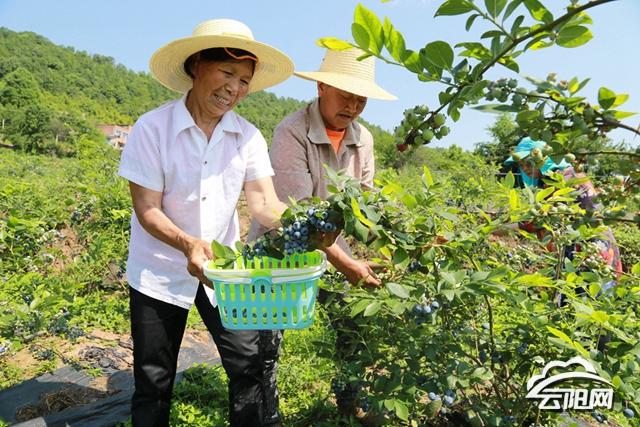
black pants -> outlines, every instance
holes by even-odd
[[[132,426],[168,426],[172,392],[177,366],[178,352],[187,322],[188,310],[152,298],[130,288],[131,329],[134,346],[134,367],[135,391],[132,400]],[[262,426],[263,374],[263,367],[259,352],[257,331],[229,330],[222,326],[218,312],[218,307],[214,308],[200,284],[195,301],[195,304],[207,328],[212,335],[221,357],[223,366],[229,378],[229,401],[230,423],[232,427],[249,427]]]
[[[284,332],[280,330],[262,330],[260,334],[259,343],[261,356],[263,361],[264,392],[264,419],[266,425],[281,423],[281,416],[278,409],[279,403],[279,394],[277,386],[277,374]],[[356,360],[359,353],[364,350],[361,345],[353,340],[353,335],[347,332],[349,330],[354,331],[358,330],[357,324],[350,318],[334,319],[329,311],[329,317],[330,325],[336,330],[336,341],[335,345],[336,357],[343,361],[349,361]],[[346,384],[337,397],[338,406],[355,404],[356,397],[358,392],[358,384]],[[319,304],[327,305],[332,293],[319,288],[318,299]],[[335,296],[339,305],[344,305],[343,296],[339,294]]]

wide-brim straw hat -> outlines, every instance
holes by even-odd
[[[184,93],[192,88],[193,80],[184,70],[184,63],[191,55],[202,50],[213,48],[236,48],[245,50],[256,56],[257,61],[253,76],[250,83],[248,92],[255,92],[275,85],[287,79],[293,73],[294,65],[291,59],[285,54],[273,47],[255,40],[251,30],[244,24],[238,21],[230,19],[215,19],[202,22],[196,26],[191,36],[175,40],[160,48],[151,57],[149,66],[152,74],[161,84],[177,92]]]
[[[357,60],[365,53],[359,49],[354,48],[346,50],[327,50],[322,62],[318,71],[309,72],[295,71],[294,74],[305,79],[321,82],[337,88],[363,97],[386,100],[395,100],[397,97],[386,91],[376,84],[375,79],[375,64],[374,57],[371,56],[361,60]]]

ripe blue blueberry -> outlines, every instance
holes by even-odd
[[[429,399],[432,401],[440,400],[440,397],[434,392],[429,392],[428,395]]]
[[[434,301],[431,303],[431,307],[434,311],[435,310],[439,309],[440,305],[438,302],[439,301]]]
[[[625,408],[622,412],[626,418],[634,418],[635,414],[633,410],[630,408]]]
[[[454,397],[448,395],[443,397],[443,400],[445,404],[450,406],[451,405],[454,403],[455,399]]]

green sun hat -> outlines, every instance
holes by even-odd
[[[518,143],[513,152],[513,155],[504,161],[504,165],[510,165],[518,162],[518,161],[528,157],[533,149],[537,148],[542,151],[547,144],[543,141],[538,141],[534,140],[529,137],[525,137]]]
[[[504,161],[504,165],[511,165],[518,162],[520,160],[527,158],[536,147],[542,152],[547,145],[544,141],[533,140],[529,137],[524,137],[515,148],[512,155]],[[540,168],[540,173],[545,174],[549,171],[556,170],[563,170],[572,165],[563,160],[559,163],[555,163],[548,155],[544,163]]]

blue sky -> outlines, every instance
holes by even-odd
[[[197,23],[210,18],[233,18],[244,22],[251,27],[256,39],[271,44],[291,56],[299,71],[317,70],[324,52],[314,41],[323,36],[350,38],[350,27],[357,0],[310,0],[112,0],[108,1],[70,0],[0,0],[0,25],[15,31],[31,31],[41,34],[57,44],[113,57],[118,62],[135,71],[146,71],[149,58],[158,47],[174,39],[189,35]],[[640,112],[640,56],[637,52],[640,41],[640,0],[618,0],[592,9],[594,39],[585,46],[574,49],[552,48],[535,52],[527,52],[519,61],[522,74],[544,78],[550,72],[557,72],[560,78],[568,80],[575,76],[592,79],[582,94],[595,101],[599,86],[605,86],[617,92],[630,93],[630,100],[620,109]],[[363,4],[381,17],[387,16],[404,35],[409,48],[417,49],[434,40],[443,40],[452,44],[462,41],[472,41],[489,28],[478,19],[470,34],[464,31],[465,17],[432,17],[442,0],[395,0],[385,3],[378,0],[364,0]],[[417,104],[436,105],[440,85],[421,83],[410,73],[398,67],[378,63],[377,78],[379,84],[399,97],[398,101],[370,100],[362,116],[367,120],[391,131],[400,121],[404,110]],[[494,121],[495,116],[466,109],[459,122],[450,125],[452,132],[435,146],[457,145],[471,150],[475,142],[489,140],[485,129]],[[277,95],[307,100],[315,96],[315,85],[311,82],[294,77],[269,90]],[[640,138],[635,138],[627,131],[615,131],[612,135],[615,140],[625,140],[635,146],[640,145]],[[488,74],[489,78],[520,77],[501,67]],[[569,1],[563,0],[546,0],[544,4],[556,6],[555,12]],[[640,119],[640,115],[624,120],[629,125],[638,126]]]

